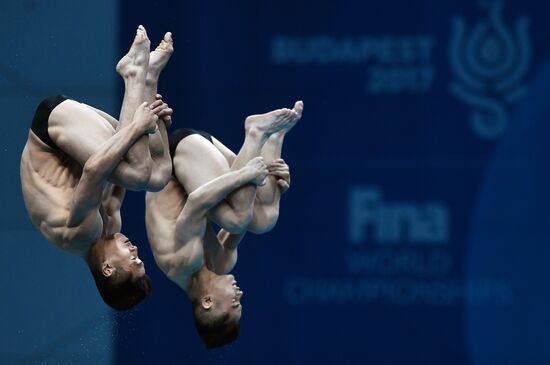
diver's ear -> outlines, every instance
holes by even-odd
[[[107,263],[103,263],[102,269],[102,273],[105,277],[109,277],[113,275],[114,269],[111,265]]]
[[[202,307],[206,310],[208,310],[212,307],[213,303],[212,298],[208,295],[206,295],[202,297],[201,302]]]

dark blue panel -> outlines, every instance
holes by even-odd
[[[305,100],[304,118],[285,140],[284,157],[291,167],[294,185],[282,201],[281,217],[275,230],[265,235],[245,238],[235,272],[245,293],[241,334],[237,342],[221,350],[205,351],[197,338],[185,294],[158,271],[146,245],[143,223],[143,194],[129,194],[124,209],[125,229],[137,242],[141,238],[147,268],[155,283],[151,299],[118,321],[118,363],[205,363],[295,364],[349,361],[378,364],[483,364],[504,346],[518,356],[507,358],[519,364],[524,350],[518,339],[489,342],[507,329],[490,322],[481,327],[471,325],[479,319],[478,309],[508,313],[519,318],[532,308],[516,300],[529,294],[535,300],[547,297],[548,278],[541,273],[536,289],[526,285],[520,290],[514,283],[529,276],[507,276],[505,265],[477,275],[494,253],[487,240],[506,234],[508,220],[476,222],[472,231],[472,217],[487,214],[503,217],[534,213],[543,218],[543,209],[522,205],[520,197],[509,210],[504,195],[490,196],[494,150],[518,133],[516,128],[530,119],[529,115],[517,116],[518,105],[545,105],[544,97],[535,98],[528,90],[544,59],[550,30],[546,22],[547,5],[533,1],[513,2],[475,1],[390,1],[378,2],[328,1],[228,2],[122,2],[120,10],[121,53],[126,50],[139,23],[145,24],[154,45],[167,30],[174,33],[176,51],[161,79],[160,91],[175,110],[173,128],[185,126],[207,130],[237,151],[243,140],[243,117]],[[538,142],[536,129],[514,144],[514,151]],[[537,179],[518,171],[525,184],[515,187],[527,194]],[[547,363],[547,351],[538,348],[530,356],[531,363]],[[523,254],[514,250],[508,261]],[[481,185],[485,197],[478,205]],[[490,234],[477,240],[478,231]],[[547,151],[538,149],[534,153],[542,156]],[[540,261],[548,257],[542,249]]]

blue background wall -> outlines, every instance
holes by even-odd
[[[0,314],[0,364],[107,364],[112,361],[115,347],[113,340],[115,318],[96,293],[95,285],[85,264],[78,259],[62,253],[49,244],[32,225],[26,213],[20,189],[19,162],[36,106],[47,95],[62,93],[100,107],[113,114],[119,107],[116,73],[112,65],[119,52],[112,35],[117,33],[118,6],[108,0],[86,4],[63,0],[54,2],[36,1],[0,2],[0,44],[3,50],[0,62],[0,103],[3,131],[0,135],[0,161],[2,165],[0,184]]]
[[[546,96],[550,82],[548,5],[535,1],[462,1],[458,2],[389,0],[383,2],[321,1],[235,2],[121,1],[113,21],[93,17],[89,9],[75,16],[80,20],[96,20],[100,29],[115,24],[110,37],[88,34],[86,40],[100,38],[119,47],[98,73],[110,73],[120,89],[113,96],[119,106],[123,87],[111,70],[131,42],[137,24],[144,24],[155,46],[166,30],[173,32],[176,52],[162,76],[159,90],[175,110],[173,129],[184,126],[207,130],[236,151],[242,142],[245,116],[287,106],[301,98],[305,103],[305,115],[285,141],[283,156],[292,168],[292,188],[283,199],[279,224],[269,235],[247,237],[242,244],[235,274],[245,292],[241,334],[237,342],[220,350],[206,351],[196,335],[187,298],[155,267],[145,236],[143,193],[128,194],[124,208],[124,232],[137,243],[154,283],[153,295],[135,310],[114,318],[112,356],[116,364],[184,363],[263,364],[335,363],[342,360],[376,364],[539,364],[550,363],[548,316],[550,289],[548,220],[549,186],[547,138],[549,111]],[[94,66],[104,54],[96,50],[85,62]],[[16,174],[17,153],[7,157]],[[45,49],[54,42],[42,39],[36,43]],[[30,120],[31,111],[24,110],[23,120]]]

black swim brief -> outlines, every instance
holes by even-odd
[[[182,128],[176,130],[170,134],[169,139],[169,144],[170,154],[173,160],[176,149],[180,141],[189,135],[198,134],[202,136],[213,144],[212,136],[208,133],[203,131],[196,130],[189,128]]]
[[[169,139],[169,148],[172,161],[175,155],[177,146],[181,140],[190,135],[196,134],[200,135],[212,143],[213,143],[212,137],[209,133],[202,131],[196,130],[189,128],[182,128],[176,130],[170,134]],[[175,170],[173,166],[173,174],[175,177]]]
[[[60,149],[58,148],[50,137],[48,131],[48,120],[51,113],[55,107],[56,107],[64,101],[68,99],[68,97],[61,95],[54,95],[46,98],[39,104],[37,108],[32,122],[31,129],[38,137],[40,140],[52,148],[59,151]]]

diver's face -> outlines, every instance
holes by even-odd
[[[219,308],[223,311],[228,312],[232,320],[238,322],[241,317],[242,307],[240,300],[243,294],[242,290],[237,285],[237,283],[233,275],[221,275],[215,283],[213,290],[215,299],[218,303]]]
[[[120,233],[116,233],[114,236],[114,240],[108,244],[105,251],[105,255],[113,266],[116,268],[120,268],[131,273],[133,280],[137,279],[145,275],[144,263],[139,259],[138,250],[126,236]]]

